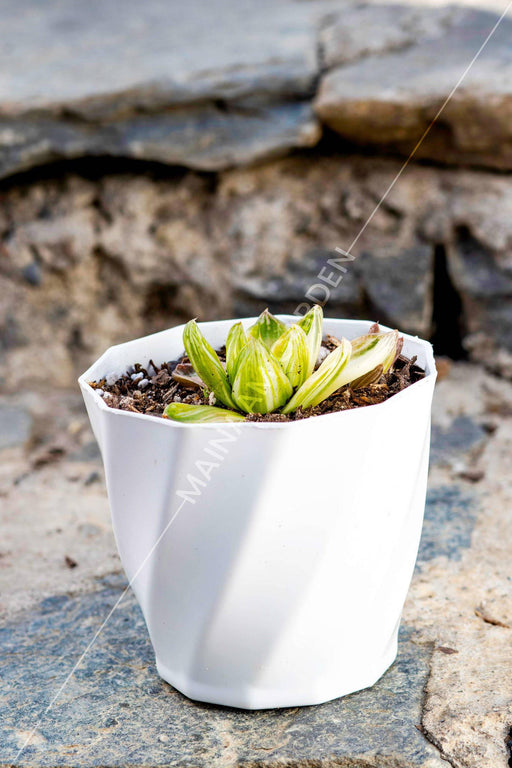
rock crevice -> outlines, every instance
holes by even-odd
[[[495,371],[512,376],[512,269],[507,251],[512,240],[512,189],[507,178],[495,174],[410,167],[360,236],[345,273],[333,272],[334,247],[349,248],[400,168],[396,161],[314,154],[272,162],[258,168],[227,171],[214,176],[193,172],[157,176],[114,173],[99,178],[67,175],[3,189],[0,216],[0,330],[3,384],[16,388],[20,370],[41,383],[50,375],[55,384],[73,385],[76,374],[108,345],[196,316],[203,318],[256,315],[267,305],[274,311],[294,311],[300,303],[323,302],[327,315],[368,317],[435,340],[441,353],[460,358],[469,355]]]

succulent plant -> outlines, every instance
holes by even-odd
[[[245,416],[237,412],[213,406],[197,405],[173,402],[168,405],[165,410],[165,417],[185,423],[231,422],[236,421],[245,420]]]
[[[346,384],[350,383],[365,386],[376,380],[392,366],[397,353],[399,336],[397,331],[368,333],[350,342],[343,337],[315,370],[322,340],[323,313],[317,305],[296,323],[288,327],[266,309],[251,327],[245,330],[241,321],[231,327],[226,340],[226,363],[221,362],[217,354],[204,337],[194,319],[185,326],[183,337],[185,351],[196,374],[218,402],[226,407],[172,403],[164,411],[165,417],[186,423],[226,422],[243,420],[246,414],[265,414],[278,411],[284,414],[316,406]]]

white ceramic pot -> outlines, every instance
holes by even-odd
[[[431,344],[405,335],[405,355],[416,355],[427,376],[382,404],[288,423],[248,423],[189,425],[109,408],[87,382],[122,373],[132,364],[175,360],[183,351],[182,326],[111,348],[79,379],[92,426],[103,456],[114,530],[123,565],[143,612],[156,655],[157,669],[163,678],[191,699],[250,709],[312,705],[373,685],[395,659],[400,617],[416,559],[424,509],[430,437],[430,408],[436,374]],[[324,331],[351,339],[367,331],[370,322],[324,319]],[[214,348],[224,344],[232,320],[200,324]]]

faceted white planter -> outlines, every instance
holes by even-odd
[[[317,704],[372,685],[395,659],[400,618],[416,557],[424,510],[430,434],[430,408],[436,374],[431,344],[405,335],[405,355],[416,355],[427,377],[381,404],[289,423],[188,425],[109,408],[87,382],[123,372],[132,364],[175,360],[182,352],[182,326],[111,348],[79,379],[92,426],[102,452],[115,534],[123,565],[145,616],[161,677],[192,699],[250,709]],[[324,319],[324,331],[351,339],[367,331],[370,322]],[[233,320],[200,324],[213,347],[222,346]]]

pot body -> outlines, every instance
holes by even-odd
[[[405,335],[405,354],[417,355],[428,376],[382,404],[290,423],[186,425],[109,408],[86,382],[123,373],[134,363],[161,362],[177,358],[183,351],[182,326],[110,349],[79,379],[86,405],[103,456],[114,529],[123,565],[143,612],[156,655],[157,669],[163,678],[192,699],[250,709],[317,704],[372,685],[395,659],[400,617],[416,559],[424,510],[430,436],[430,408],[436,374],[431,345]],[[367,331],[370,322],[324,319],[324,331],[351,339]],[[200,324],[213,347],[222,345],[233,320]]]

